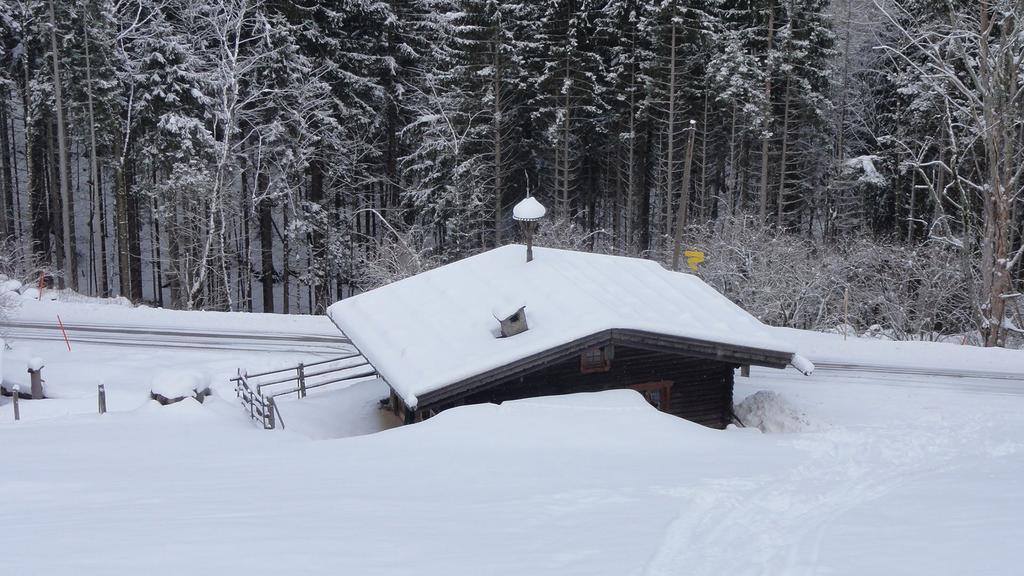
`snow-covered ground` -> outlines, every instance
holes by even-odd
[[[374,406],[385,389],[373,379],[344,390],[313,391],[307,399],[281,401],[286,431],[262,431],[252,425],[224,382],[239,366],[275,368],[303,359],[287,354],[149,349],[127,353],[123,347],[85,345],[62,354],[57,342],[15,342],[4,358],[4,378],[20,378],[30,356],[41,356],[56,400],[21,401],[23,422],[11,422],[11,398],[0,398],[0,523],[5,533],[0,574],[218,574],[500,575],[1013,574],[1019,570],[1018,548],[1024,532],[1024,386],[1020,353],[954,346],[847,340],[827,335],[792,333],[812,360],[845,363],[854,356],[877,365],[991,371],[987,379],[820,368],[814,375],[755,368],[749,378],[737,378],[736,400],[746,400],[744,416],[779,434],[747,429],[715,431],[657,412],[633,392],[619,391],[456,408],[417,425],[341,439],[395,424]],[[184,366],[210,374],[216,394],[203,405],[189,399],[163,408],[145,398],[154,374]],[[109,414],[95,415],[95,381],[107,381]]]

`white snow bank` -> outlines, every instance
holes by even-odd
[[[152,379],[151,390],[154,394],[158,394],[169,399],[191,396],[209,387],[211,379],[208,373],[197,370],[179,369],[181,370],[170,370],[157,373]]]
[[[19,309],[12,313],[11,320],[22,322],[41,322],[52,324],[55,320],[55,314],[59,314],[65,326],[80,325],[94,327],[141,327],[148,330],[167,329],[209,330],[219,333],[271,333],[285,337],[303,335],[338,338],[337,328],[325,316],[307,315],[292,315],[234,312],[187,311],[142,307],[132,307],[119,299],[92,299],[64,291],[46,290],[42,301],[32,301],[38,298],[38,288],[27,288],[22,295],[23,301]],[[52,296],[57,301],[49,301]]]
[[[774,391],[762,390],[749,396],[735,406],[734,413],[745,426],[756,428],[766,433],[802,432],[815,429],[806,414],[790,405],[782,395]]]
[[[313,439],[341,438],[375,433],[401,425],[403,421],[389,410],[380,408],[380,400],[388,398],[390,390],[386,383],[378,378],[355,383],[342,389],[313,389],[305,399],[297,399],[293,396],[277,396],[276,403],[285,431],[298,433]]]
[[[3,294],[11,292],[19,292],[22,287],[22,283],[17,280],[6,280],[0,283],[0,294]]]
[[[614,389],[605,391],[590,393],[579,393],[527,398],[503,402],[500,406],[505,411],[534,411],[546,409],[551,409],[576,412],[583,411],[632,411],[636,410],[648,412],[656,411],[644,398],[638,391],[627,389]]]
[[[987,348],[949,343],[914,341],[891,341],[872,338],[844,337],[839,335],[785,328],[772,328],[782,338],[795,344],[802,354],[815,363],[819,369],[826,368],[828,364],[853,364],[872,367],[895,367],[909,369],[956,371],[962,373],[999,373],[1024,374],[1024,352],[1005,348]]]
[[[525,307],[525,303],[518,299],[512,299],[510,298],[499,301],[492,307],[491,312],[495,319],[499,320],[504,320],[510,317],[521,309]]]

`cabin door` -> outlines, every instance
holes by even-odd
[[[673,382],[665,380],[632,385],[628,387],[641,393],[650,404],[659,410],[665,412],[669,412],[671,404],[671,391]]]

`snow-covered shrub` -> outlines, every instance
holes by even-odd
[[[534,238],[534,245],[553,248],[602,253],[608,253],[612,252],[610,244],[612,236],[608,231],[601,229],[588,232],[580,224],[569,219],[555,217],[550,219],[541,221]]]
[[[720,220],[712,225],[692,227],[687,231],[688,246],[704,251],[707,256],[696,272],[707,282],[764,322],[773,325],[806,329],[833,330],[848,323],[857,333],[864,333],[873,327],[872,334],[897,339],[933,339],[943,335],[967,333],[976,329],[975,288],[978,284],[956,250],[936,242],[913,246],[885,242],[865,237],[855,237],[845,244],[823,244],[811,238],[787,233],[757,223],[756,219],[746,217]]]
[[[356,285],[361,290],[370,290],[433,268],[442,263],[426,243],[422,235],[416,233],[416,229],[406,232],[391,228],[388,233],[378,240],[372,241],[372,248],[363,254],[354,264],[356,271]]]

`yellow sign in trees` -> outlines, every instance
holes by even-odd
[[[697,265],[705,261],[705,255],[703,251],[697,251],[688,250],[683,253],[686,258],[688,267],[695,272],[697,269]]]

